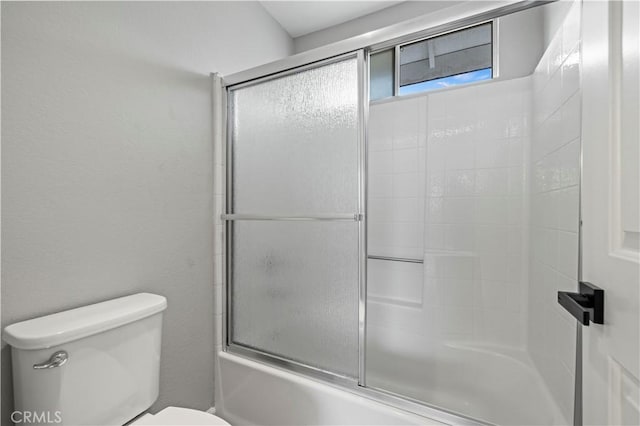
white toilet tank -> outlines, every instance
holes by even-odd
[[[100,425],[122,425],[150,407],[158,397],[162,317],[167,305],[166,297],[145,293],[139,293],[10,325],[3,331],[3,338],[12,348],[12,362],[15,406],[14,421],[20,420],[20,424]]]

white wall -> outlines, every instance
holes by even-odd
[[[577,291],[578,255],[579,169],[580,165],[580,2],[576,2],[558,28],[533,76],[533,138],[531,146],[531,193],[530,224],[531,246],[529,288],[528,348],[535,363],[551,392],[560,405],[566,420],[572,419],[575,360],[575,329],[577,322],[557,302],[557,290]]]
[[[498,19],[499,31],[498,37],[499,71],[501,78],[516,78],[531,75],[544,50],[544,39],[542,30],[544,21],[544,6],[534,8],[504,16]]]
[[[160,397],[154,409],[170,404],[206,409],[213,405],[214,298],[213,241],[213,170],[210,72],[232,73],[286,56],[292,52],[292,40],[257,2],[80,2],[22,3],[2,2],[2,325],[139,291],[155,292],[168,297],[169,307],[165,315]],[[2,346],[2,398],[3,424],[7,424],[12,405],[9,347]]]
[[[546,50],[556,34],[558,30],[562,25],[574,1],[572,0],[561,0],[546,4],[543,8],[544,14],[544,24],[543,28],[544,44]]]

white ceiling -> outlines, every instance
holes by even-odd
[[[336,25],[377,11],[402,2],[403,1],[260,1],[266,10],[270,13],[293,38],[297,37]]]

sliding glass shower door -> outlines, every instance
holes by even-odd
[[[362,175],[363,57],[355,53],[229,88],[229,121],[227,211],[228,258],[227,263],[229,324],[227,328],[227,344],[234,347],[341,376],[357,378],[359,362],[359,315],[363,269],[361,263],[364,236]]]

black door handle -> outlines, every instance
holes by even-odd
[[[604,290],[588,282],[579,282],[579,293],[566,292],[562,291],[558,291],[558,303],[562,306],[583,325],[588,326],[590,322],[598,324],[604,324]]]

